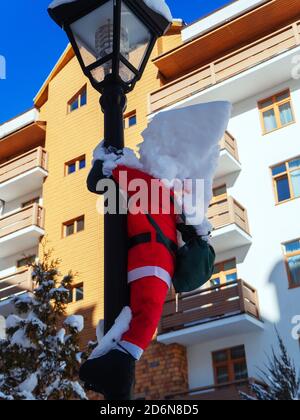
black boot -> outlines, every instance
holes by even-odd
[[[111,350],[110,352],[103,356],[96,359],[89,360],[81,366],[79,374],[80,378],[85,384],[87,389],[103,394],[107,400],[131,400],[133,390],[135,375],[135,359],[130,355],[117,350]]]

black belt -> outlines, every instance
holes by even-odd
[[[130,249],[138,245],[139,245],[152,242],[152,234],[150,233],[143,233],[130,238],[129,241],[129,249]],[[162,240],[159,235],[156,234],[155,242],[162,244],[170,251],[171,250],[175,253],[177,252],[178,248],[177,244],[173,242],[173,241],[167,238],[164,240],[168,242],[168,248],[166,245]]]

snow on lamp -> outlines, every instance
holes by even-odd
[[[142,75],[153,48],[158,37],[164,34],[170,26],[171,16],[164,0],[54,0],[50,5],[48,10],[50,15],[66,32],[84,73],[90,80],[95,89],[101,93],[107,78],[118,80],[126,92],[131,91]]]

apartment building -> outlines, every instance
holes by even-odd
[[[170,292],[157,336],[137,367],[136,399],[189,399],[204,400],[239,399],[239,390],[247,390],[250,381],[256,381],[272,345],[276,345],[276,327],[287,345],[289,354],[299,363],[299,342],[292,337],[293,318],[300,313],[300,227],[298,222],[300,206],[300,143],[298,138],[300,115],[300,7],[298,0],[239,0],[188,26],[176,20],[168,34],[158,41],[143,77],[129,97],[124,123],[127,146],[134,148],[140,141],[140,134],[155,113],[174,108],[215,100],[230,100],[233,104],[233,114],[226,134],[221,144],[220,160],[214,183],[214,196],[209,212],[209,217],[214,227],[212,241],[217,253],[215,272],[210,282],[197,292],[177,298]],[[70,296],[69,313],[84,314],[86,325],[83,343],[94,337],[95,325],[103,315],[103,221],[96,209],[99,201],[85,189],[85,181],[90,165],[93,149],[102,137],[103,121],[98,102],[98,95],[83,76],[72,50],[68,47],[35,98],[35,108],[25,126],[22,116],[0,127],[0,198],[6,202],[0,221],[0,292],[4,290],[0,304],[0,313],[6,317],[10,296],[27,288],[16,278],[19,274],[18,262],[24,253],[34,255],[37,251],[38,237],[46,232],[49,244],[62,260],[62,269],[79,273]],[[29,152],[37,155],[27,172],[37,169],[40,177],[23,184],[32,188],[29,192],[19,182],[25,175],[16,162]],[[41,143],[29,143],[34,136],[24,132],[33,125]],[[27,226],[20,215],[23,204],[28,204],[32,216],[25,217]],[[22,242],[20,232],[31,229],[31,236]],[[21,217],[21,229],[13,227]]]
[[[39,119],[39,113],[35,108],[0,126],[0,335],[4,335],[4,317],[11,312],[11,297],[32,289],[32,284],[30,272],[28,268],[28,257],[32,260],[38,255],[39,241],[44,234],[44,212],[42,190],[44,179],[48,176],[47,165],[48,155],[44,148],[45,144],[46,124]]]
[[[233,114],[223,144],[219,166],[214,183],[214,197],[209,213],[214,229],[212,241],[217,253],[215,272],[209,284],[204,289],[179,299],[178,310],[174,297],[170,296],[166,306],[157,341],[166,344],[178,343],[186,348],[189,392],[170,395],[170,399],[236,399],[240,389],[244,390],[249,382],[257,380],[259,367],[263,368],[267,360],[266,353],[271,353],[271,346],[276,346],[276,328],[286,344],[290,355],[299,367],[299,341],[292,337],[293,320],[300,310],[300,227],[298,222],[300,207],[300,154],[299,129],[300,107],[299,57],[300,7],[299,2],[282,0],[268,1],[237,1],[182,30],[183,45],[155,59],[155,64],[168,82],[150,95],[151,113],[218,99],[230,100],[233,104]]]

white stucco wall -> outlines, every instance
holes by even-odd
[[[282,243],[299,238],[300,234],[299,216],[300,212],[300,198],[280,205],[275,205],[270,166],[300,156],[300,81],[290,80],[234,105],[234,113],[229,125],[229,132],[236,138],[242,169],[240,173],[215,181],[216,185],[227,183],[229,193],[247,209],[253,242],[251,246],[238,249],[217,256],[218,261],[223,261],[229,258],[237,257],[238,277],[247,282],[258,290],[262,317],[265,323],[265,331],[218,340],[188,348],[190,383],[191,388],[210,385],[214,383],[211,352],[241,344],[245,345],[250,376],[258,376],[257,367],[263,367],[265,360],[265,353],[270,351],[271,345],[276,345],[275,325],[288,346],[289,353],[294,359],[300,370],[300,350],[298,342],[291,337],[293,316],[300,315],[300,288],[289,290],[288,280],[283,258]],[[256,101],[277,93],[290,87],[296,119],[297,123],[263,136]]]

